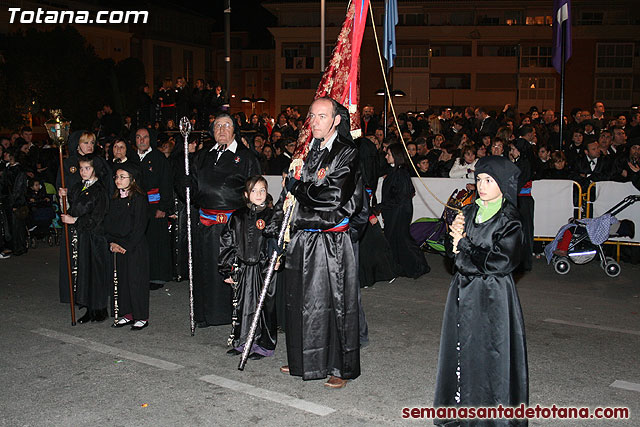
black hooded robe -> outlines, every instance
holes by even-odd
[[[502,207],[494,216],[482,223],[476,223],[475,218],[479,207],[475,202],[463,208],[466,236],[457,243],[459,252],[455,257],[456,272],[452,280],[445,307],[441,337],[434,403],[434,407],[494,407],[499,405],[515,407],[522,403],[528,406],[528,369],[524,323],[522,312],[512,273],[519,263],[524,236],[518,211],[513,202],[516,198],[518,172],[512,163],[502,157],[497,162],[506,162],[506,167],[501,171],[499,167],[488,173],[499,183],[505,197]],[[466,421],[437,419],[433,421],[437,425],[492,426],[527,426],[527,420],[509,420],[499,419]],[[485,171],[480,161],[476,166],[476,175]]]
[[[358,281],[355,257],[349,231],[327,232],[309,230],[328,230],[360,211],[364,202],[364,189],[359,172],[358,152],[347,133],[339,132],[330,150],[325,148],[316,153],[311,148],[302,171],[302,180],[293,187],[292,192],[297,201],[291,223],[291,240],[287,248],[285,272],[286,278],[286,336],[288,363],[291,375],[300,376],[305,380],[320,379],[330,375],[345,379],[356,379],[360,374]],[[339,126],[348,128],[348,112],[340,105],[342,119]]]
[[[239,142],[235,153],[230,150],[225,150],[217,161],[217,150],[201,150],[196,154],[191,172],[192,176],[192,203],[199,209],[223,210],[232,211],[245,206],[244,191],[246,179],[260,172],[258,160],[251,151]],[[220,252],[220,237],[227,223],[207,225],[195,216],[193,256],[194,268],[194,301],[195,321],[205,326],[231,324],[232,298],[230,286],[224,282],[218,271],[218,259]]]
[[[238,284],[238,315],[239,323],[234,330],[233,347],[241,352],[244,348],[250,327],[254,316],[267,269],[269,264],[269,258],[267,242],[269,238],[276,238],[279,227],[272,226],[273,209],[267,208],[259,210],[253,205],[249,207],[245,207],[234,212],[221,236],[219,264],[219,271],[223,279],[230,277],[234,263],[239,267]],[[251,352],[266,356],[272,356],[277,343],[277,328],[275,291],[276,287],[276,276],[274,276],[270,284],[264,303]]]
[[[148,219],[148,205],[147,198],[139,193],[135,193],[129,197],[123,198],[119,197],[110,201],[109,210],[105,219],[105,228],[108,243],[116,243],[126,250],[125,254],[115,254],[118,283],[118,297],[119,317],[130,314],[134,320],[149,320],[149,253],[147,241],[145,235]],[[109,283],[113,286],[113,274]]]
[[[383,181],[382,192],[382,202],[378,205],[381,210],[384,221],[384,234],[389,244],[393,257],[395,272],[397,276],[417,278],[429,272],[430,268],[423,253],[411,236],[409,229],[413,213],[412,197],[416,194],[408,171],[403,167],[394,167]]]
[[[75,303],[79,306],[94,310],[106,308],[108,303],[110,276],[110,257],[104,232],[104,226],[103,221],[108,209],[109,195],[99,179],[86,189],[82,181],[75,184],[68,192],[69,207],[68,214],[78,219],[74,224],[69,225],[69,233],[71,237],[70,255],[72,271],[77,270],[77,274],[73,275],[75,291]],[[59,289],[61,303],[69,303],[69,282],[66,258],[66,242],[63,238],[61,242],[61,253]]]

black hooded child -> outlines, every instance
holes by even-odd
[[[512,274],[519,263],[523,232],[516,204],[519,169],[503,157],[492,156],[479,159],[475,171],[478,185],[492,186],[491,180],[498,184],[500,191],[495,199],[479,200],[463,208],[464,218],[458,217],[452,226],[451,234],[458,243],[448,242],[449,253],[455,252],[455,273],[450,286],[444,313],[437,373],[434,407],[494,407],[498,405],[513,407],[528,403],[528,370],[524,321]],[[527,425],[527,420],[495,419],[492,425]],[[454,420],[435,419],[435,425],[446,425]],[[489,199],[485,190],[484,197]]]

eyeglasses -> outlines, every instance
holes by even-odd
[[[218,123],[220,124],[215,124],[214,127],[216,129],[228,129],[232,127],[233,127],[233,125],[229,123]]]

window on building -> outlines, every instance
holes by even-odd
[[[481,15],[479,16],[478,17],[478,21],[477,25],[486,26],[495,26],[500,25],[500,17],[495,15]]]
[[[395,66],[402,68],[427,68],[429,64],[428,60],[429,50],[427,46],[398,46],[394,63]]]
[[[449,25],[449,18],[450,14],[448,13],[441,12],[437,12],[435,13],[431,13],[428,15],[428,19],[429,25],[438,26],[445,25]]]
[[[243,55],[243,68],[258,68],[258,55],[252,54],[246,54],[248,55]]]
[[[283,74],[281,87],[283,89],[316,89],[320,81],[320,78],[314,75],[303,75]]]
[[[604,76],[602,77],[596,77],[596,99],[601,101],[607,104],[607,100],[610,103],[619,103],[623,101],[628,105],[631,103],[632,95],[632,77]]]
[[[493,73],[478,73],[476,76],[476,90],[482,90],[505,91],[516,90],[517,86],[517,74]]]
[[[320,58],[320,47],[319,43],[282,43],[282,55],[285,59],[285,69],[314,69],[314,58]]]
[[[430,74],[430,89],[470,89],[470,83],[471,79],[470,74]]]
[[[422,26],[426,24],[425,13],[410,13],[408,14],[400,14],[398,17],[398,25],[405,26]]]
[[[467,44],[451,44],[431,45],[431,55],[434,57],[452,57],[471,56],[471,43]]]
[[[453,26],[469,26],[474,25],[474,12],[467,12],[457,11],[450,14],[449,20],[449,24]]]
[[[578,21],[578,25],[603,25],[604,12],[582,11],[580,14],[580,18]]]
[[[547,16],[542,15],[542,16],[538,15],[540,16],[527,16],[525,21],[526,25],[547,25],[552,26],[553,22],[552,16],[547,15]]]
[[[544,68],[552,66],[552,46],[522,46],[521,63],[521,68],[539,67]]]
[[[522,11],[505,11],[504,14],[504,24],[512,26],[513,25],[522,25],[523,23],[523,15]]]
[[[518,51],[518,47],[515,45],[478,45],[478,56],[501,57],[513,57],[517,56]]]
[[[527,76],[520,76],[520,99],[525,100],[551,100],[555,99],[555,93],[556,81],[555,77],[549,77]]]
[[[597,43],[597,63],[596,67],[600,69],[625,68],[629,69],[630,72],[633,67],[633,53],[634,47],[633,43]]]

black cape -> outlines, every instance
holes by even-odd
[[[455,272],[448,294],[443,320],[434,403],[434,407],[460,406],[465,407],[492,407],[500,405],[514,407],[523,404],[528,405],[528,370],[524,322],[518,296],[512,276],[512,272],[520,262],[521,247],[524,241],[523,230],[518,211],[513,202],[517,197],[518,169],[505,158],[482,158],[476,166],[476,174],[487,173],[496,179],[504,196],[503,206],[493,217],[480,225],[475,222],[478,206],[475,202],[463,208],[466,236],[457,243],[459,252],[455,257]],[[492,420],[461,424],[478,426],[511,425],[527,425],[527,420]],[[458,425],[456,420],[434,420],[435,425]],[[460,370],[459,380],[457,376],[458,365]]]
[[[68,214],[78,219],[69,228],[71,239],[70,251],[72,271],[77,270],[77,274],[73,274],[75,290],[75,304],[97,310],[107,307],[108,301],[110,274],[109,276],[110,257],[104,232],[103,221],[108,209],[109,195],[99,180],[84,190],[83,183],[78,181],[68,192],[69,207]],[[67,241],[62,238],[60,254],[60,271],[59,280],[60,302],[69,303],[69,279],[66,258],[66,249]]]
[[[349,232],[314,232],[307,229],[330,229],[361,210],[364,202],[364,189],[359,172],[358,151],[348,136],[339,134],[334,141],[330,151],[326,149],[315,152],[311,148],[302,171],[302,181],[295,186],[292,192],[297,201],[291,225],[291,241],[287,248],[286,263],[286,332],[288,363],[291,375],[302,376],[305,380],[325,378],[329,374],[345,379],[353,379],[360,376],[358,281],[355,258]],[[343,117],[341,124],[349,121]]]
[[[254,155],[240,143],[235,153],[229,150],[224,151],[218,160],[216,151],[202,150],[196,154],[192,169],[192,201],[196,208],[223,210],[235,210],[244,206],[244,184],[247,178],[260,172],[258,162]],[[210,325],[230,324],[232,309],[231,302],[232,298],[230,286],[224,283],[218,271],[218,259],[220,251],[220,237],[225,228],[225,224],[205,225],[195,216],[194,255],[194,300],[195,320]]]
[[[269,238],[277,237],[278,228],[272,224],[273,210],[269,208],[258,210],[255,205],[235,211],[221,236],[219,264],[219,271],[223,279],[231,277],[234,263],[238,266],[239,271],[237,275],[238,287],[238,314],[239,324],[234,328],[233,347],[240,350],[244,348],[249,330],[253,319],[269,262],[269,258],[267,242]],[[275,301],[276,277],[271,280],[258,325],[252,350],[264,356],[271,356],[276,347],[277,339],[277,325]]]
[[[115,254],[115,265],[118,281],[118,297],[119,317],[129,314],[136,320],[148,320],[149,316],[149,252],[145,234],[148,221],[147,213],[148,207],[147,197],[135,192],[131,197],[111,199],[109,209],[104,221],[107,243],[115,243],[121,246],[126,250],[125,254]],[[113,274],[110,283],[113,291]]]
[[[429,272],[430,268],[423,253],[411,236],[409,230],[413,213],[413,206],[412,199],[415,192],[409,172],[403,167],[394,167],[383,181],[382,192],[382,203],[378,205],[381,210],[384,221],[384,234],[391,248],[396,276],[401,276],[417,278]]]

